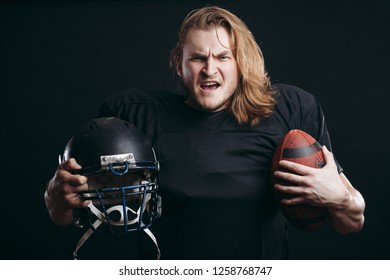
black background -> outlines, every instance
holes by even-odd
[[[310,92],[319,98],[326,115],[335,153],[349,179],[366,199],[366,225],[360,233],[344,236],[333,233],[327,225],[317,232],[307,233],[291,229],[290,239],[293,259],[390,259],[390,216],[388,175],[389,137],[389,36],[388,4],[384,1],[349,2],[345,1],[242,1],[58,1],[4,2],[0,4],[1,144],[2,218],[0,224],[3,244],[0,253],[0,259],[69,259],[77,237],[68,228],[60,228],[51,223],[44,205],[43,196],[46,183],[55,172],[58,157],[72,133],[79,127],[95,115],[102,100],[120,90],[131,87],[144,87],[177,91],[176,83],[169,68],[169,54],[177,39],[177,31],[184,17],[190,10],[209,4],[216,4],[229,9],[245,21],[261,46],[272,81],[293,84]]]

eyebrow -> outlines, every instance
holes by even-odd
[[[189,57],[194,57],[198,56],[203,57],[208,57],[208,56],[205,52],[199,51],[195,51],[191,53],[190,52]],[[221,52],[216,54],[215,56],[217,57],[227,55],[233,55],[233,54],[231,50],[225,50]]]

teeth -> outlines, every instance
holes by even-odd
[[[207,82],[202,85],[208,86],[217,85],[217,83],[215,82]]]

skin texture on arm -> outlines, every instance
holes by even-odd
[[[347,234],[348,233],[360,231],[363,226],[364,222],[364,217],[363,213],[365,208],[365,203],[363,198],[361,194],[354,188],[345,175],[341,172],[340,177],[342,182],[349,192],[349,196],[344,202],[337,207],[333,208],[328,208],[329,212],[331,216],[331,222],[334,229],[341,233]]]
[[[288,161],[281,161],[279,165],[293,173],[277,171],[274,175],[281,179],[297,184],[297,186],[287,186],[276,184],[275,188],[279,191],[295,195],[295,198],[284,199],[280,202],[287,205],[293,205],[303,203],[307,203],[317,207],[326,207],[329,212],[333,229],[342,234],[346,234],[360,231],[364,223],[364,215],[365,203],[361,194],[352,185],[343,173],[338,174],[337,167],[332,154],[324,145],[322,149],[326,163],[324,167],[320,169],[309,167]]]
[[[87,179],[85,176],[75,175],[69,171],[79,169],[82,167],[72,158],[59,165],[52,179],[48,183],[44,196],[46,206],[48,210],[50,217],[55,224],[60,225],[67,225],[73,222],[72,208],[82,208],[87,206],[88,201],[84,201],[79,198],[79,192],[87,189]]]

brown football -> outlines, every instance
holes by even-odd
[[[288,132],[282,139],[277,147],[272,160],[271,175],[272,187],[276,184],[287,185],[293,185],[293,183],[287,182],[277,178],[273,175],[275,171],[287,171],[279,166],[279,160],[287,160],[315,168],[321,168],[326,164],[321,150],[321,146],[312,136],[301,130],[295,129]],[[328,212],[326,208],[313,206],[308,204],[288,205],[288,206],[280,203],[280,199],[292,197],[290,194],[283,193],[278,191],[273,188],[273,192],[276,200],[282,212],[285,216],[293,225],[302,230],[311,231],[320,227],[328,217]]]

